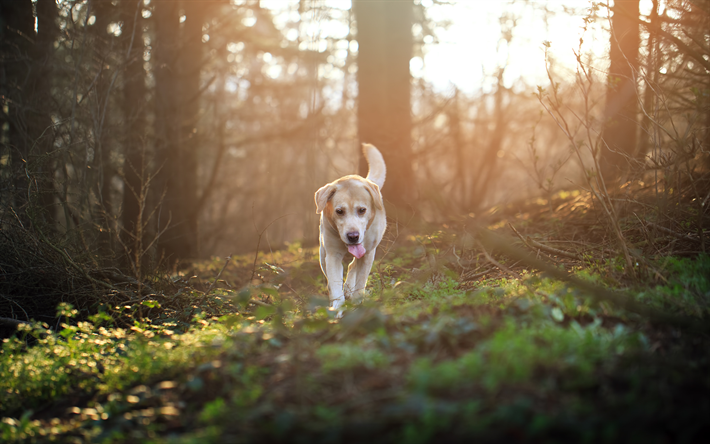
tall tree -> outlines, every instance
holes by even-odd
[[[659,49],[658,38],[654,32],[649,32],[647,43],[647,47],[645,65],[645,86],[643,96],[643,111],[641,131],[638,150],[635,157],[639,158],[645,156],[653,140],[653,124],[651,120],[655,95],[654,88],[657,87]],[[659,0],[652,0],[652,8],[650,16],[650,22],[652,27],[657,27],[659,19],[658,11],[659,5]]]
[[[113,114],[109,105],[113,99],[112,89],[118,73],[116,66],[120,63],[116,56],[118,52],[114,48],[114,34],[107,31],[108,25],[117,19],[115,6],[110,2],[98,0],[89,0],[89,11],[95,16],[95,22],[88,31],[92,38],[92,50],[96,53],[97,75],[93,93],[92,107],[93,139],[96,154],[93,160],[93,168],[89,171],[93,178],[92,183],[95,188],[96,203],[94,207],[94,215],[93,219],[100,228],[97,235],[99,258],[108,264],[114,259],[113,255],[112,216],[114,211],[112,199],[112,179],[115,173],[115,168],[112,161],[112,136],[110,132],[111,120]]]
[[[189,242],[189,257],[199,256],[198,215],[198,179],[197,181],[200,140],[198,125],[200,110],[200,98],[201,94],[200,83],[201,68],[203,63],[203,27],[206,15],[205,10],[206,6],[199,2],[188,1],[183,2],[186,19],[183,30],[182,47],[179,58],[180,87],[182,102],[180,106],[179,148],[180,152],[180,197],[181,213],[185,223],[186,242]]]
[[[50,111],[45,104],[53,102],[51,92],[54,62],[53,64],[54,44],[59,30],[56,22],[58,15],[57,6],[54,0],[37,0],[36,4],[37,28],[37,34],[33,52],[34,68],[32,91],[32,112],[30,133],[32,142],[37,148],[37,154],[40,160],[37,165],[37,171],[39,191],[38,202],[41,210],[39,214],[51,223],[55,220],[54,159],[52,154],[54,142],[54,133]]]
[[[194,211],[197,201],[197,166],[196,125],[200,92],[199,78],[202,55],[202,28],[204,20],[204,5],[198,2],[157,2],[154,11],[156,26],[155,66],[156,94],[156,158],[160,169],[159,182],[163,196],[160,227],[164,231],[158,243],[159,254],[171,261],[197,256],[197,215]],[[180,6],[184,7],[185,23],[180,27]]]
[[[468,210],[477,212],[481,209],[487,197],[487,192],[495,177],[498,158],[508,126],[508,122],[505,118],[506,111],[506,107],[504,103],[504,96],[507,92],[503,82],[503,78],[505,71],[505,65],[499,68],[496,78],[497,83],[493,98],[492,120],[493,124],[489,139],[487,144],[480,154],[480,158],[476,160],[475,173],[473,174],[471,190],[469,194]]]
[[[2,79],[3,83],[2,87],[3,105],[7,104],[8,135],[7,133],[8,149],[11,159],[13,183],[13,202],[17,210],[27,203],[27,188],[28,184],[24,170],[28,155],[26,135],[26,122],[24,116],[24,100],[23,93],[29,72],[29,51],[34,32],[34,20],[31,0],[0,1],[1,32],[0,37],[2,45],[3,59],[2,67],[3,73]]]
[[[629,166],[628,160],[635,154],[637,142],[637,115],[638,111],[636,81],[640,40],[639,31],[639,0],[616,0],[612,7],[610,47],[610,65],[608,74],[604,125],[600,164],[605,179],[618,178]]]
[[[9,149],[13,169],[15,206],[19,209],[28,203],[29,187],[28,172],[37,179],[32,192],[38,198],[32,208],[34,221],[52,221],[53,191],[53,171],[49,157],[54,141],[50,111],[46,105],[51,102],[51,80],[53,45],[57,32],[56,20],[57,10],[55,0],[37,0],[35,5],[37,25],[35,30],[35,18],[32,1],[28,0],[5,1],[0,4],[0,36],[3,55],[3,74],[2,96],[8,99]],[[25,211],[19,211],[23,218]]]
[[[379,1],[355,0],[353,4],[357,25],[358,57],[357,79],[358,83],[358,130],[360,142],[371,143],[380,149],[387,165],[388,173],[383,193],[386,200],[403,210],[409,210],[415,197],[412,162],[411,133],[412,127],[410,89],[411,77],[409,65],[413,50],[412,26],[413,20],[413,0],[397,1]],[[363,174],[367,169],[361,157],[360,169]]]
[[[143,28],[144,20],[141,13],[142,0],[123,0],[121,4],[121,18],[125,24],[122,36],[122,49],[126,55],[122,106],[125,132],[123,177],[124,183],[122,211],[121,215],[123,228],[122,239],[129,261],[134,266],[140,266],[140,259],[134,255],[143,253],[144,243],[145,213],[148,190],[144,189],[144,183],[147,179],[145,140],[146,132],[146,97],[145,74],[143,57],[144,51]]]

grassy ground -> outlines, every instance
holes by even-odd
[[[566,279],[558,280],[496,251],[485,251],[463,221],[417,234],[390,229],[370,279],[370,295],[364,304],[350,308],[339,322],[327,308],[325,283],[318,266],[316,250],[294,244],[284,251],[233,258],[223,270],[223,258],[195,265],[173,297],[190,302],[168,310],[170,296],[150,297],[81,319],[72,305],[61,305],[62,327],[21,325],[21,335],[4,340],[0,361],[0,441],[7,442],[376,442],[426,443],[477,440],[483,442],[704,442],[710,430],[710,368],[708,330],[697,322],[707,318],[710,295],[710,255],[687,253],[697,246],[686,233],[685,243],[645,231],[629,217],[625,234],[643,256],[631,278],[600,220],[580,211],[579,195],[564,195],[559,202],[540,202],[489,218],[490,227],[504,233],[511,222],[522,237],[572,254],[567,256],[531,248],[562,271],[590,285],[627,296],[650,310],[672,316],[663,322],[602,300]]]

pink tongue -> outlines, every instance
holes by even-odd
[[[366,251],[362,244],[358,244],[356,245],[348,245],[348,251],[354,256],[359,259],[360,258],[366,253]]]

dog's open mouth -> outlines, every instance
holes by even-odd
[[[357,244],[355,245],[348,245],[348,251],[355,257],[359,259],[360,258],[366,253],[366,251],[362,244]]]

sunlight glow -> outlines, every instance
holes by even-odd
[[[429,8],[430,17],[436,21],[449,19],[452,23],[448,29],[438,29],[436,33],[440,43],[426,46],[424,50],[424,78],[434,84],[437,89],[445,90],[453,85],[466,92],[473,92],[480,89],[489,90],[493,84],[496,71],[501,67],[505,67],[504,83],[506,87],[513,87],[521,82],[529,86],[548,84],[545,68],[543,41],[551,41],[550,54],[558,64],[572,71],[576,63],[573,51],[578,49],[585,15],[590,3],[576,0],[563,0],[555,2],[458,2],[452,5],[435,5]],[[583,50],[600,56],[605,53],[607,44],[603,39],[595,38],[602,30],[593,27],[585,36]],[[512,26],[512,20],[518,20],[512,28],[512,39],[509,46],[501,37],[502,26]],[[541,9],[544,5],[551,13],[546,25]],[[574,8],[576,14],[571,17],[561,12],[566,8]],[[509,20],[500,20],[506,13],[510,16]]]
[[[592,23],[584,32],[584,20],[592,2],[575,0],[544,1],[540,0],[487,2],[479,1],[464,1],[436,4],[430,0],[414,0],[427,8],[427,16],[435,23],[451,22],[450,26],[435,28],[436,38],[430,35],[422,36],[422,25],[413,25],[413,35],[423,40],[422,57],[416,56],[409,61],[413,78],[422,78],[432,84],[436,90],[445,91],[455,87],[465,92],[490,91],[496,83],[496,73],[504,67],[503,85],[508,88],[522,89],[539,85],[545,87],[548,83],[543,42],[550,41],[548,54],[560,75],[572,75],[576,66],[574,51],[578,51],[583,36],[582,53],[603,57],[608,52],[608,37],[604,33],[605,23]],[[330,77],[338,70],[331,68],[344,66],[347,48],[353,55],[358,51],[357,40],[350,41],[349,48],[340,45],[350,33],[345,17],[352,5],[351,0],[316,0],[319,7],[329,9],[328,18],[315,10],[303,17],[297,12],[299,0],[260,0],[260,6],[272,12],[275,26],[282,31],[289,41],[297,41],[300,36],[299,50],[325,52],[331,40],[338,50],[327,60],[332,66],[320,72]],[[241,23],[249,27],[254,26],[256,19],[249,8]],[[641,0],[641,12],[649,11],[653,0]],[[509,41],[501,37],[509,29]],[[276,74],[276,70],[271,70],[269,76]],[[244,2],[232,1],[233,5]]]

